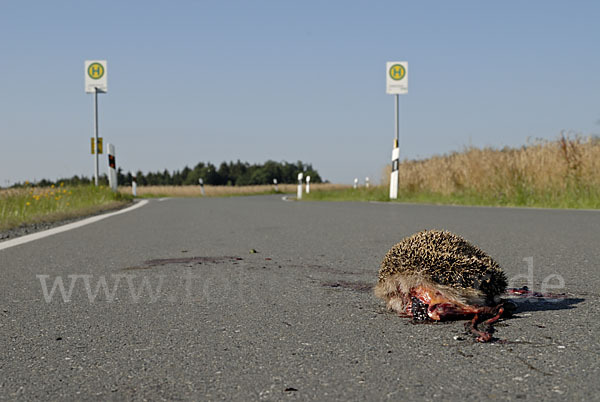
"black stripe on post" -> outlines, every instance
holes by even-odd
[[[108,157],[109,163],[109,167],[115,169],[116,169],[116,163],[115,156],[109,154]]]

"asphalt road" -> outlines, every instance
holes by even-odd
[[[153,200],[142,208],[77,229],[0,251],[0,399],[187,400],[310,400],[599,400],[600,212],[430,206],[364,203],[283,202],[279,196],[261,197]],[[566,294],[563,298],[520,302],[518,315],[495,326],[497,341],[480,345],[464,334],[463,322],[415,326],[387,311],[371,292],[382,257],[395,242],[423,228],[443,228],[457,233],[481,247],[499,262],[515,287],[530,283],[534,290]],[[66,300],[55,285],[62,279],[67,294],[72,283],[72,296]],[[106,281],[108,293],[94,291]]]

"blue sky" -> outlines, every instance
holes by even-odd
[[[288,160],[310,162],[326,179],[343,184],[367,176],[378,182],[391,156],[394,133],[394,99],[385,93],[385,61],[409,61],[409,94],[401,96],[401,158],[419,158],[459,150],[466,146],[521,146],[530,138],[556,139],[563,129],[587,135],[600,133],[600,3],[591,1],[462,1],[446,2],[400,1],[58,1],[0,1],[0,183],[93,174],[93,159],[88,147],[93,131],[93,97],[84,93],[83,63],[87,58],[108,60],[108,93],[100,96],[100,136],[117,146],[117,162],[125,171],[174,170],[200,162]]]

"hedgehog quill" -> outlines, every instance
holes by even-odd
[[[375,295],[385,301],[388,309],[395,311],[402,317],[410,317],[415,322],[439,321],[471,318],[467,326],[479,342],[492,341],[493,324],[515,307],[499,298],[506,291],[507,279],[497,262],[480,249],[459,236],[447,231],[433,230],[424,230],[404,239],[390,249],[383,259],[379,273],[379,279],[374,291]]]

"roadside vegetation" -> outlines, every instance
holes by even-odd
[[[319,174],[310,164],[299,161],[295,163],[268,161],[262,164],[253,164],[239,161],[221,163],[218,168],[210,163],[199,162],[194,168],[185,167],[181,170],[143,173],[139,171],[134,174],[118,169],[117,177],[122,186],[116,194],[107,189],[108,181],[106,175],[100,175],[99,180],[100,186],[96,188],[92,183],[92,179],[84,176],[77,176],[55,180],[42,179],[33,184],[29,182],[16,183],[10,188],[0,190],[0,231],[43,222],[53,222],[95,214],[107,210],[116,209],[133,200],[131,187],[134,177],[137,182],[137,197],[196,197],[200,196],[217,197],[295,192],[297,177],[300,172],[311,177],[311,186],[332,186],[323,183]],[[200,185],[201,181],[204,185],[204,196]],[[274,184],[275,178],[278,183],[276,188]]]
[[[46,187],[34,186],[27,182],[20,187],[0,190],[0,230],[6,230],[25,225],[46,222],[54,222],[93,214],[108,210],[119,208],[132,201],[132,196],[115,193],[105,186],[96,187],[92,185],[67,186],[63,183]]]
[[[170,171],[166,169],[162,171],[144,173],[141,171],[125,173],[119,166],[117,170],[117,182],[124,186],[132,184],[134,178],[139,186],[190,186],[198,185],[201,178],[205,185],[224,186],[243,186],[266,185],[272,184],[275,178],[280,185],[284,183],[291,184],[296,183],[298,173],[302,172],[305,176],[311,176],[311,183],[319,183],[323,181],[317,171],[311,164],[300,161],[293,163],[283,161],[279,162],[269,160],[261,164],[253,164],[239,161],[235,162],[222,162],[218,168],[211,163],[198,162],[193,168],[186,166],[180,170]],[[35,184],[41,187],[58,186],[60,182],[68,186],[87,185],[93,183],[93,178],[75,175],[69,178],[62,178],[55,180],[42,179]],[[108,185],[108,177],[104,174],[99,177],[100,184]],[[24,183],[16,183],[13,188],[24,187]]]
[[[421,160],[405,160],[399,166],[399,202],[470,205],[600,209],[600,141],[598,137],[587,138],[564,135],[554,141],[539,140],[522,147],[497,149],[467,147],[463,151]],[[114,193],[104,185],[96,187],[79,178],[78,184],[42,182],[36,185],[26,182],[0,191],[0,231],[30,224],[61,221],[119,208],[132,201],[131,187],[126,185]],[[198,164],[198,169],[173,173],[170,178],[185,177],[185,181],[195,185],[144,185],[138,182],[137,193],[138,197],[203,197],[201,187],[196,184],[198,178],[205,177],[205,197],[217,197],[285,193],[296,194],[295,179],[299,170],[318,176],[310,165],[267,162],[263,165],[247,166],[247,170],[226,176],[226,168],[242,169],[246,164],[223,164],[216,172],[212,166]],[[389,166],[381,185],[354,189],[353,186],[314,182],[311,175],[311,193],[302,195],[304,200],[353,201],[389,201]],[[280,169],[286,170],[286,179],[279,178],[277,189],[273,184],[238,185],[246,180],[252,181],[263,175],[262,181],[272,182]],[[227,178],[228,185],[211,185],[209,170],[214,172],[219,183]]]
[[[563,135],[556,141],[538,140],[520,148],[484,149],[469,147],[462,151],[421,160],[404,160],[399,168],[399,202],[417,202],[443,204],[564,208],[600,209],[600,141],[597,137],[587,138]],[[390,169],[386,168],[382,185],[375,187],[311,193],[306,199],[313,200],[361,200],[388,201]]]
[[[138,185],[149,186],[168,186],[197,185],[202,178],[204,185],[223,186],[244,186],[269,185],[273,183],[273,179],[277,179],[280,184],[285,183],[292,184],[296,182],[298,173],[303,172],[305,176],[310,175],[312,184],[322,182],[320,175],[311,164],[300,161],[295,163],[270,161],[260,164],[253,164],[239,161],[235,162],[222,162],[218,168],[211,163],[198,162],[193,168],[185,167],[181,170],[156,172],[149,172],[145,175],[140,171],[132,175],[131,171],[125,174],[118,172],[118,182],[131,184],[134,175]]]
[[[296,193],[297,189],[297,184],[279,184],[277,188],[273,185],[232,186],[222,186],[204,185],[205,197],[224,197],[271,194],[285,194]],[[142,198],[165,197],[203,197],[200,185],[190,186],[137,186],[137,196]],[[310,188],[314,191],[332,191],[350,187],[346,185],[339,185],[328,183],[311,183]],[[125,186],[118,189],[123,195],[132,195],[131,187]]]

